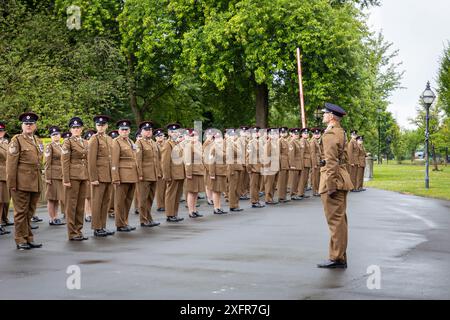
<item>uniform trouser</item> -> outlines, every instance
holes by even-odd
[[[165,207],[165,203],[164,198],[165,200],[166,181],[162,180],[158,180],[156,184],[156,195],[157,207],[159,208],[163,208]]]
[[[251,203],[258,203],[259,201],[259,190],[261,177],[260,173],[256,172],[251,172],[250,174],[249,172],[250,180],[250,193]]]
[[[354,189],[357,189],[357,176],[358,166],[356,165],[348,165],[350,177],[353,185]]]
[[[302,171],[303,170],[290,170],[291,179],[291,183],[290,188],[291,197],[294,196],[299,195],[298,190],[299,183]]]
[[[265,196],[265,201],[268,202],[273,202],[273,200],[275,189],[275,181],[277,174],[273,174],[271,175],[264,175],[264,180],[265,190],[264,188]]]
[[[129,212],[131,207],[135,192],[136,187],[136,183],[121,183],[115,186],[115,197],[114,201],[115,211],[115,223],[117,228],[124,227],[128,225],[128,220]]]
[[[240,176],[239,186],[240,188],[240,196],[244,196],[249,192],[250,176],[248,172],[247,173],[246,168],[244,165],[244,170]]]
[[[2,210],[2,212],[0,212],[1,216],[0,223],[2,223],[8,221],[9,204],[9,202],[5,203],[3,203]]]
[[[96,230],[106,228],[107,213],[108,213],[111,195],[111,191],[113,187],[111,183],[104,183],[100,182],[99,185],[91,185],[91,200],[92,222],[92,229]]]
[[[320,181],[320,167],[312,167],[311,179],[311,183],[313,192],[313,194],[318,194],[319,185]]]
[[[301,172],[300,179],[298,187],[298,194],[299,196],[303,196],[305,192],[305,188],[307,184],[308,181],[310,168],[309,167],[305,167]]]
[[[31,231],[31,219],[34,214],[36,209],[37,203],[40,197],[40,192],[28,192],[18,190],[14,191],[11,191],[11,196],[13,201],[14,209],[14,216],[15,238],[16,244],[21,244],[29,242],[33,242],[33,235]]]
[[[140,224],[144,223],[146,224],[153,221],[151,213],[151,209],[155,196],[157,181],[140,181],[137,187],[137,191],[139,204]]]
[[[337,190],[331,197],[326,193],[321,194],[321,197],[326,217],[330,232],[329,255],[329,260],[337,260],[346,261],[346,253],[348,238],[348,231],[346,211],[347,197],[348,191]]]
[[[232,208],[239,208],[239,200],[241,193],[241,189],[239,185],[239,183],[242,179],[242,174],[243,176],[244,171],[240,170],[232,170],[228,176],[229,201],[229,207]]]
[[[114,204],[115,198],[115,190],[114,185],[113,185],[110,192],[110,199],[108,207],[108,211],[113,213],[115,210]]]
[[[263,177],[260,178],[259,192],[264,192],[265,190],[265,185]]]
[[[286,170],[281,169],[278,174],[278,181],[277,186],[278,192],[278,196],[280,200],[285,200],[287,196],[287,191],[288,175],[289,171],[285,169]]]
[[[363,187],[364,177],[364,173],[365,167],[357,167],[357,172],[356,185],[355,189],[362,189]]]
[[[71,187],[64,187],[65,191],[65,207],[66,212],[65,212],[67,224],[68,235],[69,239],[71,239],[77,236],[82,236],[82,231],[84,219],[85,199],[87,193],[89,189],[87,180],[70,180]]]
[[[134,195],[133,200],[134,205],[134,209],[137,210],[140,208],[139,199],[138,191],[138,187],[136,186]]]
[[[180,199],[183,193],[184,179],[179,180],[175,180],[171,179],[173,180],[167,181],[166,187],[165,200],[165,212],[167,217],[173,216],[177,216],[178,214]]]

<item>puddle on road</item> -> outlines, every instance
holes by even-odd
[[[111,260],[83,260],[78,263],[80,264],[98,264],[111,262]]]

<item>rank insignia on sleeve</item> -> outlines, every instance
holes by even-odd
[[[17,147],[15,142],[12,142],[9,147],[9,153],[13,155],[17,154],[18,152]]]

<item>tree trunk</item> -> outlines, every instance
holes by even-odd
[[[411,163],[413,163],[415,159],[415,150],[412,150],[411,153]]]
[[[128,83],[128,89],[130,105],[132,111],[135,117],[135,121],[137,125],[138,124],[142,121],[142,113],[139,107],[137,102],[136,89],[136,82],[135,78],[134,67],[136,60],[134,56],[135,55],[129,54],[127,58],[128,72],[127,71]]]
[[[268,122],[269,100],[269,92],[267,84],[263,83],[264,84],[256,84],[256,125],[262,128],[267,128]]]

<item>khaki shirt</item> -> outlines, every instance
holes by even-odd
[[[10,189],[14,188],[21,191],[30,192],[42,192],[41,163],[43,156],[44,147],[40,139],[34,135],[30,136],[23,134],[18,134],[13,137],[9,145],[7,158],[6,171],[8,188]]]
[[[172,140],[168,140],[164,145],[162,149],[161,167],[164,180],[181,180],[185,179],[185,170],[183,160],[183,151],[181,147],[177,143]]]
[[[261,161],[259,153],[259,150],[260,146],[259,139],[255,138],[253,138],[248,142],[247,147],[247,157],[246,161],[247,171],[250,173],[260,173],[261,171]]]
[[[311,158],[311,164],[313,168],[318,168],[320,167],[321,153],[320,143],[318,139],[314,138],[312,138],[310,142]]]
[[[137,148],[135,144],[127,137],[118,137],[113,140],[112,147],[112,165],[111,169],[112,173],[112,178],[113,182],[128,183],[138,183],[138,171],[137,167],[136,154]]]
[[[367,153],[366,155],[366,151],[363,145],[361,144],[362,145],[358,145],[358,152],[357,165],[360,167],[365,167],[366,163],[365,160]]]
[[[53,142],[46,146],[45,155],[45,166],[44,164],[45,172],[45,180],[62,180],[62,174],[61,157],[62,153],[61,144]]]
[[[209,174],[211,177],[220,176],[227,176],[227,170],[225,150],[226,145],[224,140],[223,143],[219,143],[215,140],[210,151],[208,163],[207,165]]]
[[[111,183],[112,181],[111,169],[112,157],[112,138],[104,133],[102,134],[97,133],[91,137],[88,144],[88,167],[89,179],[91,182],[98,181],[102,183]]]
[[[185,145],[184,150],[184,159],[186,176],[201,175],[205,175],[205,167],[203,163],[202,154],[202,146],[200,142],[190,142]]]
[[[227,162],[227,168],[230,172],[235,171],[240,171],[244,170],[245,158],[245,142],[239,138],[235,140],[231,138],[225,145],[228,164]]]
[[[310,145],[307,139],[303,138],[301,138],[300,141],[300,146],[303,150],[303,168],[310,168],[311,166],[311,156]]]
[[[143,181],[157,181],[162,175],[160,164],[160,159],[159,150],[156,142],[151,139],[143,138],[136,142],[137,148],[136,156],[139,178]]]
[[[289,170],[289,142],[287,138],[282,137],[281,136],[279,140],[280,148],[280,169],[283,170]]]
[[[291,170],[303,170],[303,161],[304,157],[303,156],[304,148],[301,148],[299,139],[291,139],[291,141],[289,147],[289,165]]]
[[[0,181],[6,181],[6,162],[8,150],[8,140],[6,139],[0,139]]]
[[[347,146],[348,160],[350,165],[354,164],[352,165],[358,164],[359,147],[358,146],[356,139],[352,138],[349,142]]]
[[[87,156],[88,150],[88,145],[87,141],[80,137],[76,137],[72,136],[63,142],[62,151],[62,155],[61,159],[62,163],[63,183],[68,183],[72,180],[88,180]]]
[[[264,150],[264,157],[262,165],[262,174],[273,175],[275,174],[279,171],[280,167],[280,162],[279,158],[280,154],[280,150],[279,147],[280,147],[278,139],[270,139],[265,143]]]
[[[328,126],[322,137],[322,157],[325,161],[325,166],[321,167],[320,183],[319,188],[319,193],[324,193],[329,191],[342,190],[352,190],[353,186],[350,177],[346,168],[348,161],[346,141],[345,133],[339,123],[333,126]]]

